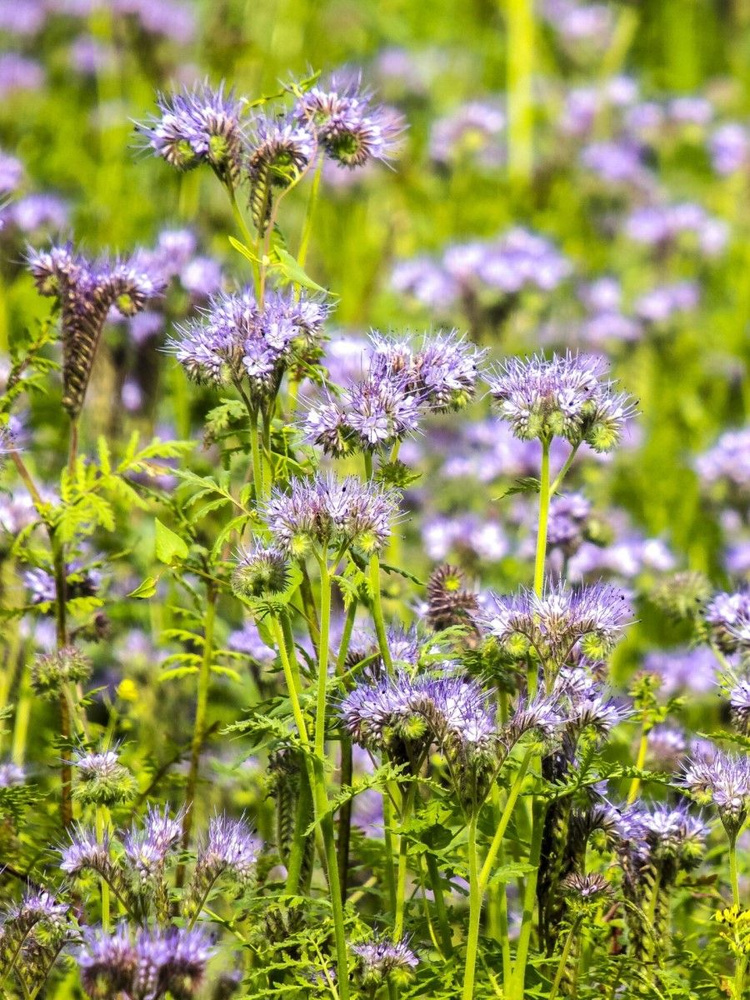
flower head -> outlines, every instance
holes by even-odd
[[[172,819],[167,806],[162,810],[152,805],[141,826],[133,824],[123,843],[125,857],[129,866],[140,883],[147,886],[156,884],[161,880],[168,857],[176,849],[181,837],[183,815],[182,810]]]
[[[499,405],[500,418],[509,422],[516,437],[526,440],[537,438],[548,442],[555,436],[564,437],[575,447],[585,442],[596,451],[607,452],[617,444],[626,420],[634,411],[633,403],[626,394],[613,393],[611,382],[602,381],[604,366],[598,357],[568,354],[563,356],[555,355],[549,360],[539,354],[527,359],[511,358],[489,381],[491,394]]]
[[[485,626],[500,642],[511,656],[524,655],[531,647],[541,661],[560,669],[576,646],[591,659],[602,659],[616,644],[629,617],[629,610],[623,593],[611,585],[595,584],[574,590],[561,583],[547,588],[541,596],[527,590],[510,597],[495,597],[484,619]]]
[[[332,79],[328,90],[317,86],[299,96],[293,112],[294,119],[314,129],[321,147],[328,156],[342,166],[352,168],[361,167],[374,158],[388,162],[398,150],[398,141],[404,129],[403,119],[393,110],[374,103],[371,95],[360,87],[358,80],[343,82]]]
[[[734,653],[742,646],[750,643],[750,591],[742,590],[734,593],[718,593],[705,608],[705,619],[711,639],[723,653]]]
[[[744,823],[750,808],[750,758],[731,755],[718,750],[711,756],[700,756],[689,761],[685,769],[681,783],[699,804],[713,804],[716,808],[729,837],[733,840]]]
[[[169,96],[159,95],[157,103],[159,113],[145,123],[136,126],[146,139],[153,152],[179,171],[190,170],[206,162],[224,183],[236,184],[240,174],[245,144],[242,119],[243,106],[231,90],[225,92],[223,83],[214,89],[206,82]]]
[[[409,978],[420,961],[404,941],[394,942],[384,938],[379,940],[353,945],[351,950],[357,959],[356,977],[365,988],[383,984],[391,977],[403,981]]]
[[[210,821],[207,835],[200,848],[193,876],[184,896],[183,911],[188,920],[194,918],[213,887],[220,878],[225,878],[242,890],[253,881],[260,846],[244,819],[233,820],[224,815],[218,815]]]
[[[120,763],[119,753],[115,749],[98,753],[90,753],[82,752],[77,755],[74,761],[78,776],[74,791],[74,797],[84,804],[110,807],[129,800],[135,792],[136,784],[130,771]]]
[[[70,684],[74,685],[88,680],[92,667],[90,660],[76,647],[66,646],[52,653],[38,654],[32,665],[32,685],[37,693],[45,697],[54,698]]]
[[[353,547],[368,555],[381,549],[389,536],[391,523],[397,511],[396,495],[372,482],[364,483],[354,477],[339,479],[331,474],[319,474],[311,479],[293,479],[289,493],[275,490],[266,507],[265,517],[276,544],[281,550],[294,557],[303,557],[313,545],[323,548]]]
[[[255,598],[284,591],[288,584],[288,563],[286,555],[278,548],[258,543],[251,549],[242,551],[232,575],[231,586],[236,595],[246,598]]]

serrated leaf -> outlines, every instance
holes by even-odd
[[[170,566],[175,559],[183,561],[188,557],[189,547],[181,537],[163,524],[157,517],[155,523],[155,556],[161,562]]]
[[[502,493],[494,499],[499,500],[514,495],[528,493],[539,493],[541,484],[539,479],[532,477],[523,477],[518,479]]]

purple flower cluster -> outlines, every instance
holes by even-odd
[[[206,82],[172,96],[160,95],[158,99],[159,114],[138,127],[153,152],[179,171],[191,170],[203,163],[208,164],[223,183],[234,185],[239,179],[242,168],[245,142],[243,119],[244,107],[232,90],[225,92],[223,85],[213,88]]]
[[[681,783],[700,805],[714,804],[730,839],[734,840],[746,820],[750,806],[750,758],[726,753],[717,749],[711,756],[700,756],[689,761],[685,769]]]
[[[392,977],[400,981],[409,977],[419,963],[419,959],[403,940],[396,942],[383,938],[379,940],[352,945],[351,950],[357,960],[356,977],[364,988],[369,989],[377,988]]]
[[[276,545],[284,552],[295,558],[302,558],[312,549],[337,551],[352,547],[368,555],[378,552],[388,539],[398,509],[396,494],[372,482],[364,483],[355,477],[339,479],[332,474],[318,474],[312,479],[293,478],[288,493],[276,489],[265,507],[265,518]]]
[[[330,307],[320,299],[302,295],[298,299],[289,293],[268,292],[262,309],[250,289],[240,293],[216,295],[202,312],[202,318],[178,326],[177,335],[169,341],[169,347],[192,380],[201,383],[223,384],[228,381],[249,385],[251,403],[259,407],[275,396],[284,372],[294,359],[316,351]]]
[[[695,203],[683,202],[674,204],[646,206],[633,210],[625,221],[624,230],[627,236],[634,241],[652,248],[662,253],[679,246],[694,247],[707,258],[721,256],[728,242],[728,229],[726,223],[709,215],[703,207]]]
[[[484,169],[493,170],[502,165],[505,159],[504,136],[506,125],[506,115],[496,102],[485,101],[472,101],[460,106],[449,114],[436,120],[432,125],[429,142],[430,159],[439,166],[455,168],[468,161]]]
[[[603,584],[585,586],[577,590],[569,589],[563,582],[555,586],[548,586],[541,596],[531,591],[524,591],[512,596],[494,596],[484,619],[485,626],[514,658],[525,656],[531,647],[542,663],[560,670],[578,645],[586,657],[596,660],[604,659],[619,639],[630,618],[630,611],[623,593],[615,587]]]
[[[306,423],[307,437],[329,454],[339,456],[355,450],[374,450],[380,447],[390,447],[416,429],[423,412],[456,410],[466,405],[473,396],[478,376],[478,365],[484,353],[452,332],[446,335],[426,336],[416,349],[409,341],[372,335],[366,379],[345,386],[339,398],[327,393],[321,402],[311,406]]]
[[[491,394],[497,403],[500,417],[509,423],[515,435],[522,440],[540,439],[547,442],[556,436],[564,437],[574,448],[585,442],[596,451],[610,451],[618,441],[626,420],[634,413],[634,406],[627,394],[612,392],[612,383],[603,380],[606,364],[599,357],[566,353],[563,357],[555,354],[550,360],[539,354],[526,359],[511,358],[488,380]]]
[[[85,942],[78,955],[82,986],[91,1000],[107,1000],[125,993],[132,1000],[160,1000],[168,995],[185,1000],[196,995],[203,982],[212,950],[204,931],[172,927],[165,930],[140,929],[134,936],[126,926],[120,926],[113,932],[89,930],[84,934]]]
[[[695,466],[705,490],[718,494],[719,499],[744,509],[750,499],[750,427],[724,432],[713,447],[695,459]]]
[[[392,286],[398,292],[410,295],[429,308],[444,314],[468,300],[487,302],[517,295],[526,290],[537,290],[548,293],[557,288],[571,273],[571,263],[546,239],[521,228],[513,228],[498,239],[451,245],[447,248],[439,261],[424,257],[403,261],[397,264],[392,275]]]

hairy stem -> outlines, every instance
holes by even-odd
[[[372,612],[380,653],[387,671],[390,675],[393,671],[393,663],[388,645],[383,614],[380,584],[380,564],[378,555],[374,552],[369,559],[369,579],[372,598]]]
[[[648,748],[648,744],[649,730],[644,727],[641,734],[635,767],[639,770],[643,770],[645,764]],[[631,781],[627,799],[627,804],[632,804],[635,800],[640,789],[641,781],[640,777],[636,776]]]
[[[427,870],[434,898],[436,914],[441,937],[443,954],[447,958],[453,955],[452,936],[446,908],[441,880],[436,858],[428,851],[425,855]]]
[[[547,1000],[554,1000],[557,994],[564,975],[566,970],[571,950],[582,918],[578,917],[571,926],[565,941],[556,974]]]
[[[533,925],[537,884],[544,825],[544,811],[543,802],[537,798],[534,803],[532,818],[532,834],[529,861],[532,870],[527,877],[524,889],[522,923],[518,941],[513,979],[509,996],[510,1000],[523,1000],[526,969]]]
[[[402,830],[410,821],[415,797],[415,785],[409,785],[403,795],[403,803],[400,821],[402,829],[399,838],[399,850],[397,884],[396,901],[396,914],[394,926],[394,940],[399,941],[403,934],[408,853],[408,841]]]

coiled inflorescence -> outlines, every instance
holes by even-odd
[[[41,294],[55,299],[61,313],[61,334],[63,353],[63,406],[73,419],[77,417],[83,404],[101,334],[110,309],[115,308],[123,315],[132,316],[141,311],[149,300],[160,293],[163,286],[160,279],[152,278],[139,264],[138,256],[123,261],[91,260],[73,252],[70,244],[45,251],[30,251],[28,255],[29,268]]]

